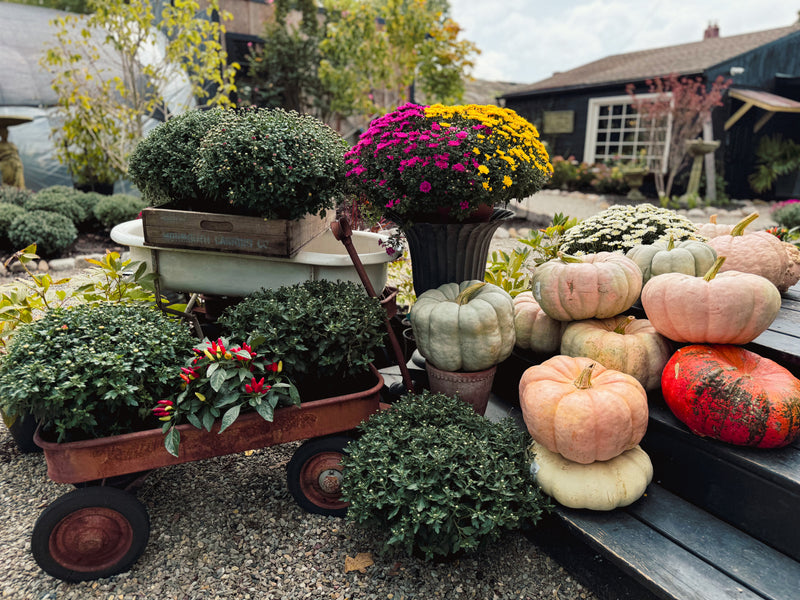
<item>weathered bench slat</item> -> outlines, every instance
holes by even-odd
[[[651,404],[651,418],[649,427],[641,446],[650,456],[654,466],[656,481],[669,490],[796,560],[800,560],[800,519],[797,514],[800,501],[797,483],[797,466],[793,472],[787,465],[796,459],[797,449],[772,450],[765,452],[742,449],[696,436],[674,419],[670,420]],[[764,456],[760,464],[756,461],[743,459],[747,454]],[[782,463],[774,454],[795,456]]]
[[[629,513],[700,558],[708,562],[753,591],[771,600],[784,600],[797,596],[800,583],[800,563],[771,548],[658,486],[651,486],[646,496],[628,508]]]
[[[608,559],[619,566],[656,595],[665,599],[684,600],[763,600],[763,596],[757,594],[733,580],[724,573],[694,555],[631,515],[623,511],[599,512],[576,510],[559,507],[556,511],[575,533],[579,534],[592,546],[601,550]]]
[[[664,429],[669,429],[676,438],[694,442],[694,446],[703,446],[704,450],[720,457],[744,469],[756,473],[761,477],[771,480],[800,495],[800,453],[797,440],[787,447],[778,449],[761,449],[741,447],[699,436],[691,432],[688,427],[678,420],[666,405],[660,393],[649,394],[649,406],[651,426],[659,426]]]

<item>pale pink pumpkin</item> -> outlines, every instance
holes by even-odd
[[[723,235],[729,235],[734,225],[724,224],[717,224],[717,216],[715,213],[709,217],[709,222],[701,225],[697,227],[698,234],[710,240],[711,239]]]
[[[792,244],[780,240],[775,236],[765,231],[745,233],[745,228],[758,217],[758,213],[753,213],[736,225],[729,234],[715,237],[708,242],[713,247],[719,256],[725,256],[726,260],[721,271],[738,271],[762,276],[771,281],[782,294],[800,280],[800,250]]]
[[[623,315],[606,319],[588,319],[567,324],[561,339],[560,353],[569,356],[583,356],[597,361],[610,369],[618,370],[633,376],[648,390],[660,388],[662,370],[672,354],[671,344],[656,330],[648,320]]]
[[[534,440],[552,452],[556,452],[569,460],[583,464],[611,459],[636,446],[644,436],[648,420],[647,392],[634,377],[605,367],[589,358],[558,355],[524,371],[519,386],[520,405],[525,423]]]
[[[550,317],[560,321],[570,321],[592,318],[606,318],[618,315],[632,306],[639,296],[642,285],[642,272],[635,262],[620,253],[601,252],[578,257],[562,255],[539,266],[535,270],[532,279],[533,296],[542,308]]]
[[[516,335],[516,346],[522,349],[544,354],[553,354],[558,352],[564,323],[551,318],[544,312],[534,298],[532,292],[527,291],[519,294],[513,299],[514,313],[514,320]]]
[[[702,278],[679,273],[671,273],[659,275],[649,280],[642,290],[641,302],[649,321],[656,330],[666,337],[677,342],[721,344],[747,344],[766,330],[776,317],[781,307],[781,296],[777,289],[770,281],[758,275],[736,271],[718,272],[727,257],[720,256],[710,271]]]

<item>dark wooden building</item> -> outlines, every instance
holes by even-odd
[[[610,56],[553,76],[501,96],[499,100],[536,125],[549,146],[552,155],[571,156],[588,163],[634,159],[643,147],[649,152],[663,152],[665,148],[651,148],[646,145],[644,132],[639,130],[639,120],[623,118],[635,113],[625,87],[633,83],[638,97],[644,97],[647,90],[645,80],[674,73],[713,82],[719,74],[733,81],[725,95],[724,106],[714,110],[712,137],[722,142],[715,156],[716,169],[724,175],[727,193],[734,198],[754,197],[746,178],[754,170],[755,150],[761,137],[781,133],[783,137],[800,141],[800,22],[791,26],[723,38],[716,26],[708,26],[703,41]]]

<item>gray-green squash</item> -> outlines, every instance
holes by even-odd
[[[681,273],[694,276],[702,276],[709,270],[716,260],[717,252],[708,244],[694,240],[686,240],[676,244],[671,235],[668,243],[658,242],[652,244],[635,246],[626,253],[627,257],[633,260],[642,271],[644,284],[654,276],[667,273]]]
[[[485,370],[506,359],[512,352],[515,342],[514,310],[512,297],[500,287],[472,279],[461,283],[448,283],[420,294],[410,312],[409,316],[418,350],[427,361],[440,370],[469,372]]]

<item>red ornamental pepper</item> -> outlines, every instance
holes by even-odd
[[[282,366],[282,361],[278,361],[266,366],[265,368],[270,371],[275,372],[281,372],[282,370],[283,364]]]
[[[254,376],[250,383],[245,385],[245,389],[246,393],[255,394],[265,393],[267,391],[272,387],[268,385],[264,386],[265,380],[263,377],[257,382]]]
[[[169,421],[172,417],[171,413],[175,410],[175,406],[173,401],[168,400],[159,400],[156,405],[152,410],[153,414],[157,417],[162,421]]]

